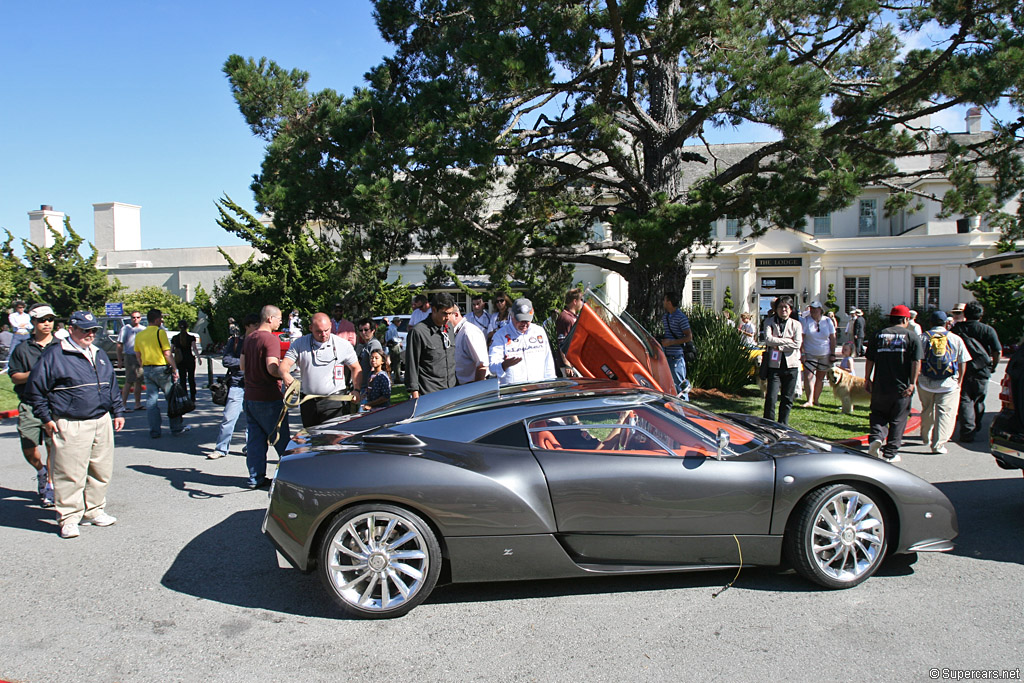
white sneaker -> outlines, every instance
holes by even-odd
[[[102,527],[113,525],[117,520],[116,518],[102,511],[100,513],[90,518],[83,518],[81,524]]]
[[[900,462],[902,457],[898,454],[896,454],[890,458],[882,456],[884,457],[881,458],[887,462],[892,463]]]
[[[41,469],[37,471],[37,489],[40,497],[44,497],[45,491],[47,484],[47,479],[48,471],[46,466],[44,465]]]
[[[216,450],[208,455],[207,459],[213,460],[218,459],[223,457],[227,454]]]
[[[876,457],[877,458],[881,457],[880,451],[882,444],[881,440],[876,439],[869,444],[868,454],[872,457]]]
[[[54,490],[52,484],[47,483],[44,490],[43,495],[42,507],[46,508],[53,507],[55,503],[54,502]]]
[[[932,454],[939,454],[943,455],[948,454],[948,449],[944,446],[937,446],[932,448]]]
[[[65,539],[76,538],[80,536],[79,526],[77,523],[67,522],[60,527],[60,536]]]

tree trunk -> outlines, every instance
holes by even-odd
[[[669,268],[645,266],[641,264],[635,264],[628,280],[629,284],[627,311],[650,331],[654,322],[660,319],[660,315],[663,311],[663,301],[666,292],[674,292],[681,297],[689,269],[689,264],[685,261]]]

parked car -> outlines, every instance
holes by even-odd
[[[104,326],[97,333],[94,344],[105,351],[115,365],[117,361],[117,340],[123,327],[131,324],[130,316],[97,316],[97,320]],[[144,318],[142,322],[144,326],[148,324]]]
[[[661,391],[664,355],[646,343],[642,328],[586,304],[573,333],[578,344],[608,343],[605,353],[577,353],[573,366],[600,379],[565,379],[500,387],[495,379],[428,394],[374,413],[344,418],[296,436],[275,475],[262,530],[297,569],[317,572],[337,605],[349,616],[364,618],[399,617],[426,599],[442,575],[455,583],[700,570],[788,562],[805,578],[827,588],[849,588],[872,576],[888,555],[951,550],[958,529],[955,508],[937,488],[904,470],[854,450],[806,436],[775,422],[739,414],[715,415]],[[608,342],[612,324],[628,341],[619,344]]]
[[[1024,413],[1017,410],[1018,406],[1024,406],[1024,348],[1019,348],[1010,358],[1001,385],[999,397],[1001,402],[1001,411],[994,419],[990,428],[990,438],[991,452],[997,463],[1003,469],[1024,469]]]

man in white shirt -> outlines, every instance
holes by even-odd
[[[972,359],[962,339],[957,335],[946,330],[946,313],[937,309],[929,317],[929,330],[923,335],[924,355],[918,380],[919,398],[922,404],[921,419],[921,440],[934,454],[947,454],[946,444],[954,431],[959,407],[959,402],[965,366]],[[945,334],[945,345],[949,347],[944,357],[952,363],[943,363],[937,352],[945,348],[941,341],[941,336]]]
[[[486,332],[490,327],[492,319],[492,314],[487,311],[485,302],[481,294],[475,294],[471,300],[471,311],[466,314],[465,319],[479,328],[482,332]]]
[[[471,323],[468,318],[462,316],[460,308],[456,306],[449,322],[455,332],[455,374],[459,385],[467,384],[485,379],[487,373],[488,353],[484,332],[478,326]]]
[[[301,372],[303,396],[317,396],[300,404],[300,413],[303,426],[307,428],[317,425],[342,414],[345,401],[329,398],[333,395],[345,393],[347,387],[345,379],[345,368],[350,371],[354,387],[362,384],[362,373],[354,348],[346,339],[331,333],[332,320],[323,312],[314,314],[310,323],[310,333],[292,342],[280,365],[281,380],[286,388],[295,380],[289,372],[294,365],[298,365]]]
[[[533,323],[534,314],[532,301],[521,297],[514,302],[510,320],[496,331],[492,339],[489,351],[489,361],[491,373],[498,377],[501,385],[525,382],[536,382],[556,377],[554,363],[549,341],[543,328]]]
[[[20,342],[27,341],[32,331],[32,324],[30,315],[25,312],[26,305],[24,301],[14,301],[14,311],[9,314],[9,321],[13,335],[13,340],[10,347],[11,354]]]
[[[136,411],[145,409],[141,401],[143,381],[143,372],[135,352],[135,336],[146,327],[141,323],[142,315],[140,311],[131,311],[130,316],[130,324],[123,325],[119,333],[116,346],[118,362],[125,370],[125,382],[121,390],[123,407],[127,410],[129,394],[134,390]]]
[[[425,295],[416,295],[413,300],[413,307],[408,326],[409,330],[417,324],[427,318],[431,311],[431,307],[427,298]]]

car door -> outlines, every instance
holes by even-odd
[[[627,313],[614,314],[600,298],[588,289],[584,294],[584,305],[562,344],[562,350],[571,365],[585,377],[608,379],[659,389],[667,393],[675,393],[674,385],[665,355],[658,341]]]
[[[737,553],[735,535],[742,537],[764,536],[769,533],[774,485],[774,462],[750,447],[716,460],[716,444],[707,425],[685,422],[645,405],[576,415],[565,414],[528,423],[532,449],[546,474],[559,535],[567,550],[581,561],[598,563],[681,564],[735,563]]]

